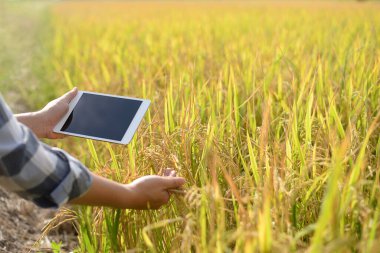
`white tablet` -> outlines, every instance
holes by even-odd
[[[69,103],[69,110],[67,113],[54,128],[54,132],[81,137],[110,142],[122,144],[128,144],[131,140],[150,104],[149,100],[120,96],[82,91],[78,91],[77,96]]]

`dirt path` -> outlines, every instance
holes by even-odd
[[[0,188],[0,214],[1,218],[0,223],[0,252],[27,252],[40,237],[42,227],[48,220],[50,218],[54,216],[54,212],[49,210],[44,210],[35,207],[35,205],[20,198],[14,194],[11,194]],[[41,246],[44,247],[49,246],[48,243],[42,243]]]
[[[41,24],[41,16],[44,15],[44,4],[15,4],[9,5],[0,0],[0,92],[8,103],[14,112],[23,112],[28,111],[28,106],[19,90],[29,90],[38,84],[38,80],[33,74],[32,68],[34,53],[38,46],[35,38]],[[58,242],[63,241],[62,246],[63,252],[66,250],[73,250],[77,244],[74,228],[70,225],[51,232],[48,236],[42,239],[40,244],[35,245],[35,242],[41,238],[41,229],[56,215],[57,211],[42,209],[29,202],[24,200],[0,187],[0,253],[7,252],[26,252],[38,250],[38,252],[48,252],[52,241]],[[31,251],[32,248],[36,249]]]
[[[61,248],[63,252],[73,251],[78,245],[75,230],[71,223],[66,223],[53,230],[51,230],[47,236],[42,237],[42,229],[55,217],[58,212],[57,210],[45,209],[39,208],[32,203],[22,199],[12,193],[7,192],[2,188],[0,186],[0,253],[17,252],[49,252],[53,242],[62,242]]]

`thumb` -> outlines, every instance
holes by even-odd
[[[61,100],[67,103],[70,103],[73,98],[74,100],[74,98],[77,94],[78,93],[78,89],[76,87],[74,88],[60,97],[60,101]]]
[[[184,178],[180,177],[162,177],[162,179],[166,188],[166,189],[170,189],[177,188],[181,187],[186,181]]]

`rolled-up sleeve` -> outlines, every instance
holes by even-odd
[[[45,208],[58,207],[64,204],[70,200],[78,197],[87,192],[92,182],[92,178],[88,169],[77,160],[62,150],[51,147],[39,141],[29,128],[18,122],[0,95],[0,185],[6,189],[16,193],[22,197],[32,201],[37,205]]]

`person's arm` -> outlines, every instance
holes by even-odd
[[[42,138],[57,139],[65,137],[65,135],[56,133],[53,132],[53,129],[62,117],[68,112],[69,108],[69,104],[73,98],[74,99],[78,92],[77,88],[75,88],[58,98],[50,102],[42,109],[36,112],[30,112],[26,113],[16,114],[15,117],[19,122],[25,125],[31,129],[38,138]]]
[[[175,170],[166,170],[166,176],[157,176],[153,175],[142,177],[129,184],[120,184],[115,182],[93,174],[93,183],[89,189],[89,191],[82,196],[69,202],[70,204],[74,204],[98,206],[105,206],[117,208],[140,209],[156,209],[167,203],[169,201],[170,195],[169,190],[181,187],[185,182],[185,178],[175,177]]]

